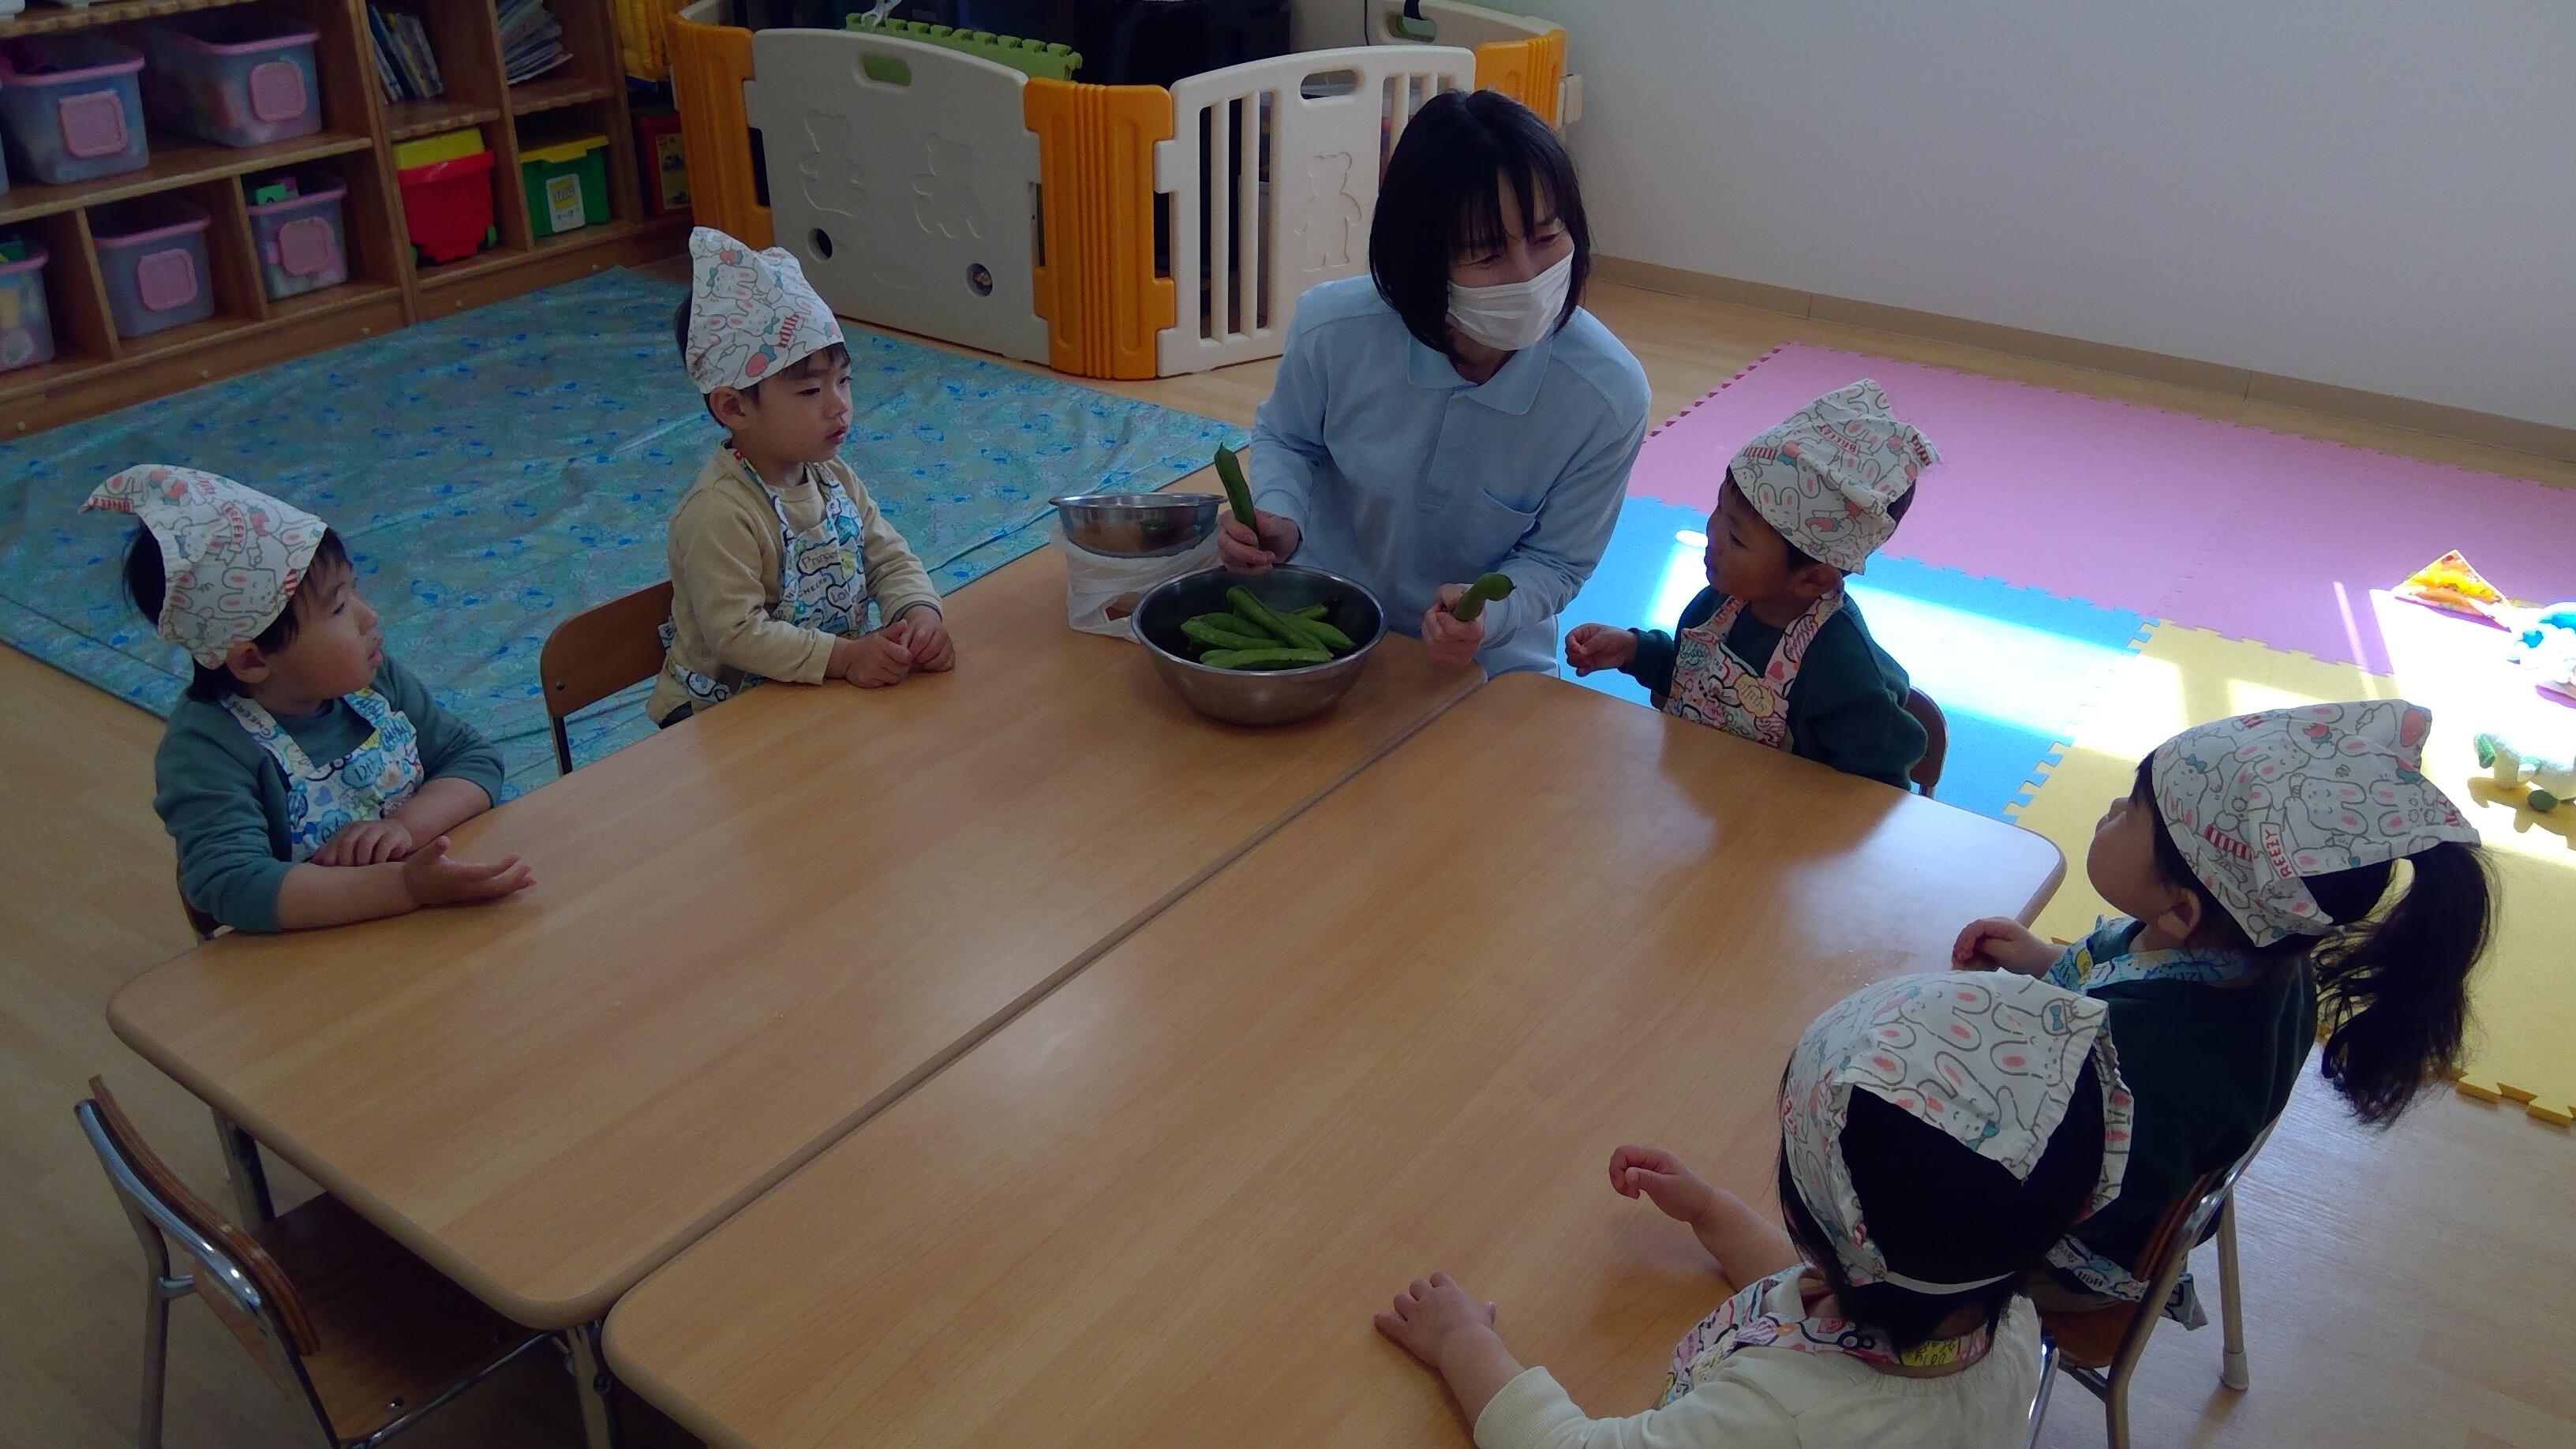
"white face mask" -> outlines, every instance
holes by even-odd
[[[1542,273],[1526,281],[1481,287],[1449,286],[1448,320],[1460,333],[1484,345],[1512,352],[1537,344],[1556,326],[1570,289],[1573,255],[1572,251]]]

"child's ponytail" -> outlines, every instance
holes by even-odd
[[[2446,841],[2410,857],[2413,880],[2382,917],[2330,937],[2312,956],[2320,997],[2321,1020],[2329,1026],[2322,1071],[2362,1121],[2385,1128],[2405,1112],[2426,1087],[2456,1073],[2468,1016],[2467,978],[2492,932],[2493,892],[2486,860],[2478,846]],[[2311,878],[2309,887],[2329,913],[2347,921],[2368,912],[2368,903],[2346,916],[2328,877]]]

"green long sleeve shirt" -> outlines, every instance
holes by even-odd
[[[2131,1091],[2135,1111],[2129,1155],[2118,1198],[2076,1226],[2072,1235],[2095,1252],[2135,1271],[2144,1240],[2163,1211],[2202,1174],[2236,1162],[2285,1107],[2317,1035],[2317,995],[2312,971],[2302,962],[2273,970],[2240,987],[2168,980],[2127,981],[2087,992],[2104,1003],[2122,1077]],[[2141,926],[2124,918],[2104,924],[2088,938],[2097,960],[2124,955]]]
[[[1811,642],[1788,696],[1790,753],[1903,790],[1910,789],[1908,773],[1922,757],[1929,743],[1922,726],[1902,707],[1911,685],[1906,671],[1873,641],[1856,602],[1847,597]],[[1674,637],[1660,630],[1633,630],[1639,643],[1633,661],[1622,670],[1660,700],[1671,692],[1677,649]],[[1756,670],[1767,667],[1785,632],[1756,618],[1749,609],[1740,613],[1726,635],[1726,646],[1741,662]],[[1711,619],[1727,597],[1713,588],[1700,591],[1683,613],[1678,628],[1695,628]]]
[[[155,757],[155,809],[177,843],[180,893],[191,905],[239,932],[277,931],[277,896],[290,865],[287,785],[280,768],[219,702],[184,697],[173,711]],[[499,751],[459,716],[438,706],[422,681],[388,657],[371,683],[418,731],[425,781],[454,776],[479,785],[494,801],[500,797],[503,769]],[[316,763],[340,759],[364,741],[371,726],[343,698],[304,718],[279,717],[278,724]]]

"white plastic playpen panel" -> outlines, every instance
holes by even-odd
[[[747,121],[762,133],[776,241],[799,258],[819,295],[846,316],[1031,361],[1049,357],[1047,325],[1033,310],[1039,141],[1024,125],[1021,72],[961,53],[875,35],[817,29],[776,29],[753,35],[753,80],[744,85]],[[866,70],[871,56],[896,79],[881,79]]]
[[[1156,187],[1170,196],[1169,262],[1180,300],[1177,324],[1159,336],[1158,371],[1166,376],[1279,355],[1297,296],[1315,284],[1367,271],[1367,243],[1383,166],[1409,120],[1431,96],[1473,86],[1474,56],[1455,47],[1396,44],[1299,53],[1195,75],[1174,84],[1175,136],[1156,147]]]

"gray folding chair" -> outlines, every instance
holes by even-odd
[[[2242,1324],[2237,1243],[2232,1199],[2235,1185],[2272,1133],[2269,1125],[2237,1162],[2199,1178],[2158,1218],[2140,1254],[2139,1267],[2147,1272],[2148,1292],[2138,1302],[2088,1311],[2042,1313],[2042,1377],[2031,1408],[2029,1443],[2035,1446],[2056,1372],[2060,1368],[2104,1402],[2109,1449],[2129,1449],[2128,1392],[2133,1370],[2187,1265],[2190,1253],[2215,1221],[2223,1342],[2221,1380],[2230,1390],[2243,1391],[2251,1384]]]
[[[194,1293],[264,1369],[310,1428],[296,1442],[342,1449],[379,1445],[552,1335],[513,1325],[327,1194],[247,1231],[225,1220],[149,1149],[98,1078],[75,1113],[142,1243],[147,1269],[138,1445],[153,1449],[161,1444],[169,1304]],[[174,1243],[189,1271],[173,1273],[169,1248]]]

